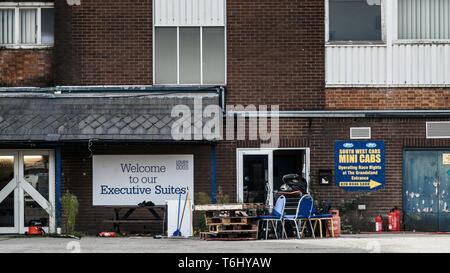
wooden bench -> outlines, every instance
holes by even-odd
[[[108,223],[112,223],[114,228],[114,232],[120,233],[120,224],[151,224],[158,223],[162,224],[162,234],[165,230],[166,214],[167,212],[166,205],[156,205],[154,206],[107,206],[114,210],[114,219],[105,220],[102,222]],[[136,210],[145,210],[149,212],[152,218],[142,219],[128,219]],[[163,210],[163,216],[155,210],[156,209]],[[126,210],[126,213],[121,216],[120,213],[121,210]]]

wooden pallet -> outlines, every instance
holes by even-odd
[[[202,232],[199,237],[204,240],[249,240],[256,239],[257,229],[257,209],[261,208],[261,204],[227,204],[223,205],[205,205],[199,208],[205,212],[206,227],[207,226],[210,232]]]
[[[223,241],[240,240],[256,240],[256,236],[257,232],[256,230],[239,230],[241,231],[231,230],[233,231],[229,231],[207,232],[201,232],[200,235],[200,239],[205,240],[219,240]]]
[[[227,225],[240,225],[238,224],[246,225],[254,223],[257,217],[255,216],[251,216],[241,217],[233,216],[231,217],[207,217],[206,220],[206,225],[214,225],[218,224]]]
[[[260,209],[264,209],[264,204],[260,203],[239,203],[235,204],[216,204],[196,205],[194,210],[199,211],[221,211],[230,210],[234,211],[239,210],[247,210]]]

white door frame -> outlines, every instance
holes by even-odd
[[[257,149],[237,149],[237,199],[238,203],[243,203],[243,184],[244,186],[243,177],[243,159],[244,155],[267,155],[268,159],[268,182],[271,189],[273,188],[273,168],[270,167],[273,165],[273,156],[271,150]],[[270,192],[269,207],[273,206],[272,192]]]
[[[303,171],[304,178],[307,180],[309,188],[310,176],[310,149],[306,147],[298,147],[294,148],[237,148],[236,155],[236,162],[237,166],[236,170],[237,180],[237,203],[243,203],[243,187],[244,183],[243,178],[243,155],[268,155],[268,180],[271,191],[269,193],[270,197],[269,202],[269,208],[273,208],[273,151],[280,150],[305,150],[305,157]]]
[[[0,191],[0,202],[10,194],[12,187],[14,190],[14,227],[0,227],[0,233],[18,233],[22,234],[27,231],[27,227],[25,227],[24,210],[24,192],[30,195],[42,208],[46,210],[49,215],[49,224],[50,230],[46,227],[42,228],[47,232],[55,233],[55,225],[56,221],[55,210],[55,159],[53,150],[12,150],[0,150],[0,155],[9,155],[14,156],[14,177],[9,184]],[[23,157],[27,155],[49,155],[49,200],[47,200],[33,187],[24,179]]]

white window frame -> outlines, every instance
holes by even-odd
[[[153,24],[152,29],[152,61],[153,65],[152,70],[152,77],[153,85],[160,86],[195,86],[202,85],[206,86],[217,85],[227,85],[227,38],[226,5],[226,1],[224,1],[224,9],[225,13],[223,26],[209,25],[187,25],[183,26],[177,25],[155,25],[155,0],[152,0],[152,20]],[[155,48],[155,29],[159,27],[168,27],[177,28],[177,83],[157,83],[156,79]],[[204,83],[203,80],[203,31],[203,27],[223,27],[224,31],[224,82],[220,83]],[[200,83],[180,83],[179,50],[180,46],[179,45],[180,41],[179,36],[179,31],[180,27],[196,27],[200,28]]]
[[[48,48],[53,47],[53,44],[42,44],[41,29],[41,10],[44,8],[54,8],[54,3],[50,2],[4,2],[0,4],[0,9],[15,9],[14,20],[14,33],[13,44],[0,44],[0,47],[15,49],[43,48]],[[20,43],[20,9],[36,9],[36,21],[37,26],[36,35],[36,44],[24,44]]]
[[[325,2],[325,41],[326,45],[353,45],[351,44],[360,45],[385,45],[387,40],[386,19],[386,0],[381,0],[381,40],[379,41],[330,41],[329,38],[329,1],[331,0],[324,0]],[[387,0],[390,1],[397,1],[395,0]]]

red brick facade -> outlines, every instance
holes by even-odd
[[[325,98],[326,109],[333,110],[391,110],[389,109],[428,110],[430,109],[439,110],[449,109],[450,105],[450,88],[343,88],[339,89],[331,88],[327,88]]]
[[[342,201],[351,201],[360,195],[368,192],[348,192],[334,185],[334,179],[331,185],[318,185],[318,172],[322,169],[332,170],[334,176],[334,141],[350,140],[350,127],[363,126],[371,127],[372,139],[385,141],[386,183],[384,187],[377,191],[369,192],[368,196],[364,196],[359,202],[366,205],[366,211],[360,213],[355,210],[350,214],[356,214],[361,222],[357,228],[365,230],[373,230],[372,221],[380,213],[386,218],[388,212],[395,207],[400,209],[402,205],[402,153],[404,148],[427,148],[450,147],[450,139],[425,139],[426,121],[441,121],[450,119],[396,118],[314,118],[310,120],[302,118],[280,118],[280,148],[308,147],[310,151],[310,175],[312,191],[315,198],[325,202],[330,198],[331,206],[335,209],[342,207]],[[236,174],[236,148],[259,148],[261,144],[257,141],[223,141],[217,147],[217,187],[221,186],[232,198],[236,198],[235,172]]]
[[[53,86],[53,49],[0,49],[0,86],[2,87],[31,86],[40,87]]]
[[[324,73],[325,69],[324,28],[324,8],[323,1],[311,0],[251,1],[227,0],[227,104],[281,105],[279,110],[324,109]]]
[[[227,71],[225,101],[226,105],[279,105],[281,110],[437,110],[450,109],[450,88],[325,88],[324,1],[314,0],[261,0],[257,1],[227,0],[226,38],[227,42]],[[66,1],[55,1],[55,43],[53,49],[28,50],[19,49],[11,50],[0,49],[0,86],[102,85],[152,85],[153,58],[152,53],[152,0],[81,0],[81,5],[68,6]],[[431,140],[425,138],[425,122],[433,119],[411,118],[281,118],[280,123],[280,148],[306,147],[310,148],[310,164],[311,178],[317,198],[326,201],[331,196],[332,206],[338,207],[341,201],[354,198],[357,193],[346,192],[333,185],[323,186],[313,184],[317,181],[319,169],[334,169],[334,140],[349,140],[349,128],[355,126],[367,126],[372,128],[372,139],[386,141],[386,186],[360,201],[368,206],[361,219],[367,224],[377,213],[387,213],[392,207],[402,207],[402,149],[409,147],[450,147],[450,139]],[[92,207],[92,162],[87,149],[64,148],[62,153],[63,191],[67,189],[77,195],[80,201],[79,228],[84,231],[99,231],[104,219],[112,216],[112,211]],[[196,192],[203,191],[211,194],[210,146],[172,146],[111,148],[109,153],[193,153],[195,158],[195,182]],[[219,141],[216,152],[216,174],[217,188],[221,187],[233,200],[236,196],[236,148],[259,147],[259,141]],[[94,152],[107,153],[107,148],[97,148]]]
[[[61,85],[152,85],[152,0],[138,1],[127,0],[121,1],[107,0],[103,1],[83,0],[80,5],[67,6],[66,1],[55,1],[55,42],[56,84]]]

